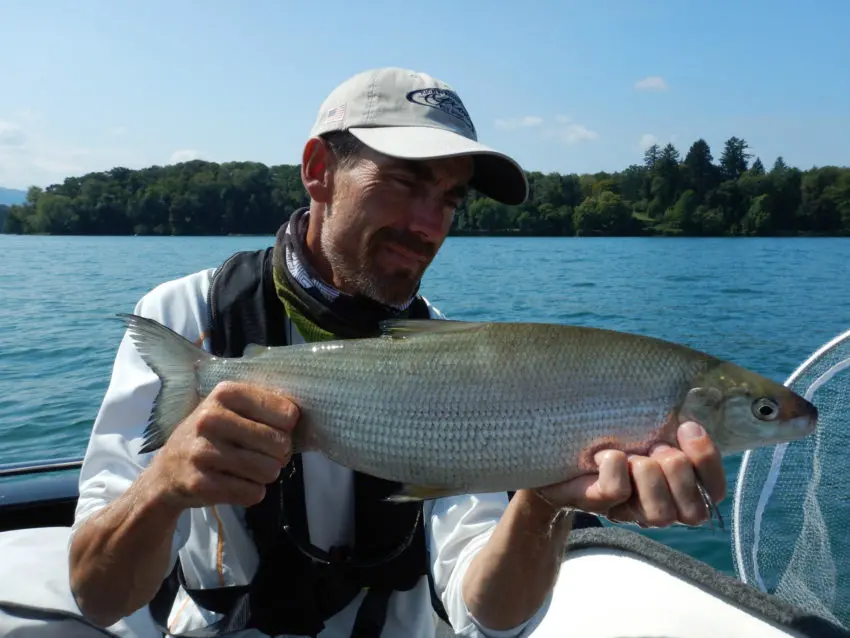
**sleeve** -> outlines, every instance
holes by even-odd
[[[143,361],[125,332],[118,347],[109,384],[95,420],[81,469],[79,483],[79,497],[71,530],[71,538],[89,517],[116,499],[130,486],[149,463],[154,453],[139,454],[143,436],[160,383],[158,378]],[[157,320],[194,342],[203,340],[201,311],[197,304],[199,291],[193,290],[187,278],[159,286],[143,297],[135,306],[134,313]],[[191,512],[186,511],[179,520],[172,545],[171,558],[166,576],[173,567],[178,553],[188,538]]]
[[[466,606],[462,593],[462,585],[468,566],[477,553],[485,546],[508,504],[507,493],[468,495],[438,499],[425,504],[426,535],[435,590],[446,610],[450,622],[457,636],[481,638],[523,638],[531,634],[544,618],[551,601],[551,593],[533,616],[519,626],[506,630],[493,630],[484,626],[474,618]]]

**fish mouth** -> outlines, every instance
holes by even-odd
[[[789,423],[791,430],[801,438],[809,435],[816,429],[818,418],[817,409],[813,408],[809,413],[790,419]]]
[[[781,410],[780,419],[787,424],[791,431],[796,434],[801,438],[806,436],[814,431],[817,425],[819,413],[817,407],[803,396],[794,395],[791,401],[785,404],[784,408]]]

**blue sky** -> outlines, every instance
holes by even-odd
[[[120,165],[136,168],[194,157],[216,161],[255,160],[271,164],[296,163],[319,105],[335,84],[358,71],[391,64],[428,72],[454,85],[474,119],[482,141],[513,154],[529,170],[568,172],[618,170],[640,160],[646,143],[673,141],[683,154],[698,136],[708,140],[717,159],[728,136],[743,137],[768,167],[779,154],[795,166],[846,164],[850,147],[850,3],[844,0],[803,3],[781,0],[690,2],[529,0],[522,2],[467,0],[403,3],[399,0],[300,2],[285,0],[146,0],[142,2],[110,2],[106,0],[10,0],[0,3],[0,186],[17,187],[61,181],[64,177]]]

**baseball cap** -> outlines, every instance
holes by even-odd
[[[451,86],[427,74],[395,67],[386,67],[362,72],[347,79],[330,93],[320,108],[310,137],[334,131],[347,130],[372,149],[387,156],[415,160],[443,158],[466,155],[473,156],[474,174],[469,184],[482,194],[508,205],[522,204],[528,196],[528,182],[524,171],[514,159],[479,142],[474,124],[459,96]]]

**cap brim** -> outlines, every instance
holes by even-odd
[[[529,187],[525,172],[520,165],[507,155],[448,130],[430,127],[413,127],[396,126],[392,127],[356,127],[348,130],[368,146],[380,153],[393,157],[417,160],[446,158],[460,156],[472,156],[474,160],[474,174],[469,185],[484,195],[507,205],[519,205],[527,199]]]

